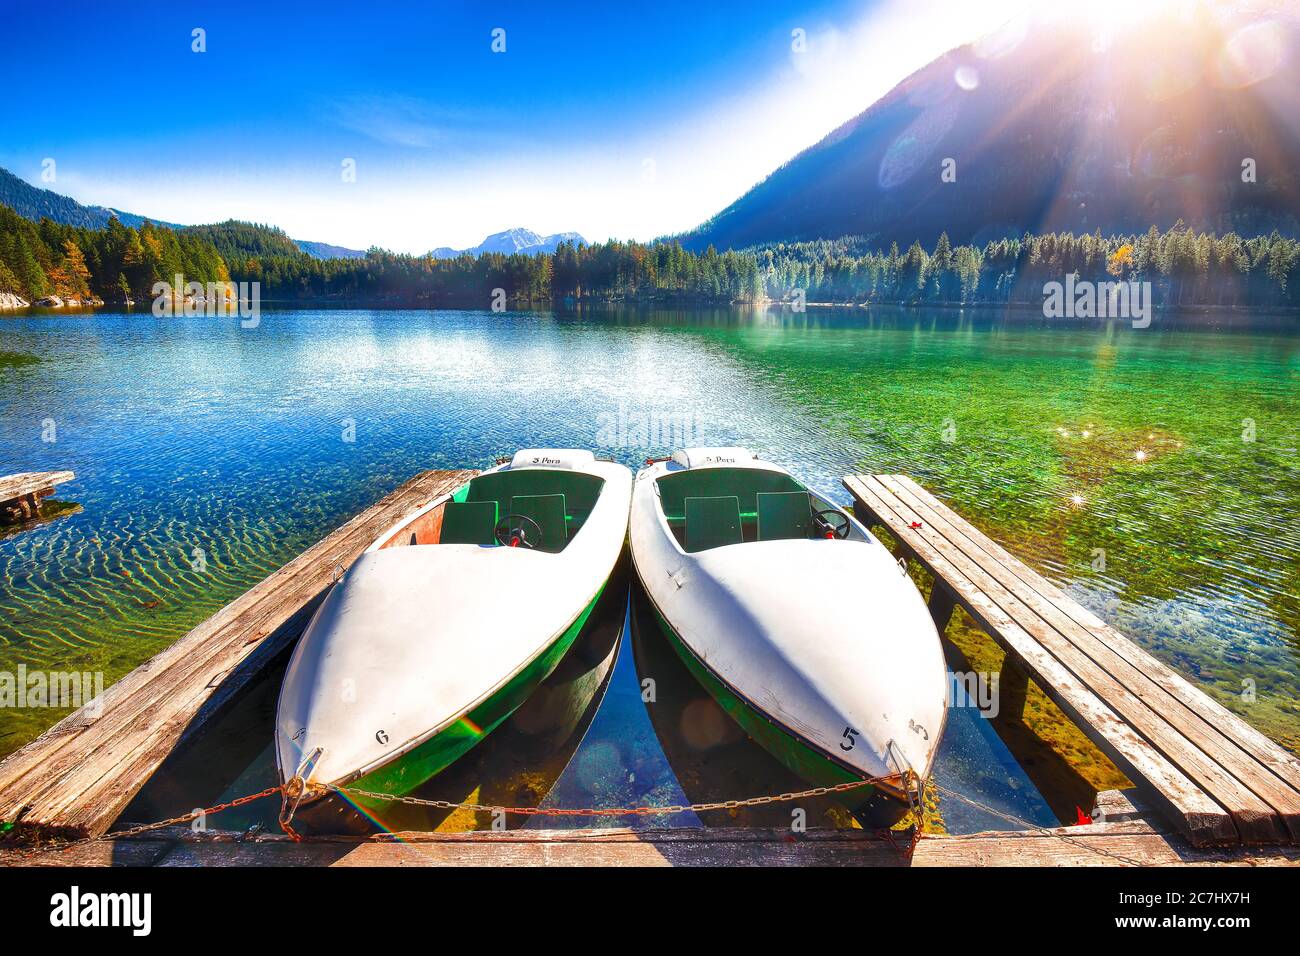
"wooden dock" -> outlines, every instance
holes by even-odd
[[[31,520],[39,515],[40,500],[52,494],[56,485],[76,479],[73,471],[54,471],[50,472],[26,472],[0,477],[0,523],[16,523]]]
[[[230,698],[276,653],[296,640],[334,580],[386,529],[433,499],[467,482],[475,471],[431,471],[420,474],[301,554],[104,692],[102,706],[81,708],[0,763],[0,821],[41,837],[76,838],[103,834],[176,745],[195,731]]]
[[[380,834],[370,837],[314,837],[297,843],[278,833],[193,833],[184,827],[125,836],[107,833],[129,802],[177,745],[194,734],[269,661],[295,641],[337,576],[385,529],[473,476],[474,471],[423,472],[342,526],[104,692],[101,708],[82,708],[0,763],[0,817],[20,839],[0,843],[0,865],[146,865],[173,866],[285,865],[834,865],[883,866],[1300,864],[1300,848],[1293,845],[1300,812],[1300,763],[1052,587],[914,483],[895,475],[846,478],[863,518],[886,526],[905,550],[937,575],[932,610],[943,624],[957,603],[967,610],[1138,785],[1155,811],[1116,791],[1098,795],[1099,822],[1082,826],[923,837],[909,859],[878,835],[850,830],[791,831],[741,828],[552,830]],[[39,852],[21,848],[30,840],[103,838]]]
[[[917,561],[935,577],[930,609],[942,632],[955,606],[961,606],[1007,653],[1009,661],[1031,678],[1135,784],[1146,800],[1195,845],[1295,843],[1300,839],[1300,761],[1109,626],[952,511],[913,480],[903,475],[856,475],[844,479],[863,523],[882,526],[899,542],[903,555]]]

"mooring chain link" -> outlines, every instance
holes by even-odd
[[[24,859],[50,852],[64,852],[98,842],[134,837],[149,832],[190,823],[197,819],[232,809],[281,792],[283,787],[276,785],[253,794],[242,796],[212,807],[195,810],[182,815],[151,823],[66,842],[40,845],[18,852],[19,857]]]
[[[336,794],[439,809],[558,817],[593,816],[599,817],[656,815],[736,809],[773,804],[814,797],[829,796],[895,779],[896,774],[800,791],[730,800],[674,805],[621,808],[576,808],[510,807],[392,795],[353,788],[328,785],[322,789]],[[163,820],[64,843],[41,845],[16,853],[22,859],[53,852],[64,852],[98,842],[136,837],[146,833],[184,824],[277,794],[285,798],[280,820],[283,831],[295,842],[303,839],[291,825],[293,811],[284,812],[290,800],[294,809],[303,792],[290,786],[292,781],[213,806]],[[1013,814],[989,806],[929,780],[937,792],[1012,823],[1029,831],[1057,836],[1088,851],[1133,866],[1142,865],[1139,861],[1084,843],[1060,832],[1037,826]],[[884,830],[885,834],[902,855],[910,857],[919,841],[929,835],[921,832],[922,817],[917,816],[909,844],[899,845],[892,830]],[[914,815],[925,810],[918,799],[914,806]],[[909,769],[905,785],[914,782],[915,774]],[[917,796],[922,792],[921,781],[915,779]],[[909,803],[913,803],[908,785]]]
[[[391,795],[346,787],[328,786],[324,789],[343,795],[415,806],[452,810],[462,809],[477,812],[548,816],[592,816],[601,817],[657,815],[737,809],[836,794],[876,784],[890,778],[877,777],[830,786],[815,787],[802,791],[721,801],[693,803],[683,805],[643,806],[620,808],[583,808],[509,807]]]

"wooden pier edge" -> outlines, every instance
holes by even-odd
[[[906,475],[854,475],[843,480],[864,523],[886,527],[907,556],[915,559],[934,576],[937,596],[932,596],[932,610],[941,629],[954,605],[961,606],[1007,653],[1009,662],[1026,673],[1194,845],[1294,843],[1300,840],[1300,761],[1102,621],[979,531]]]
[[[75,480],[75,472],[65,470],[48,472],[26,472],[0,477],[0,524],[20,523],[38,517],[41,499],[52,495],[56,485]]]
[[[430,471],[418,475],[350,520],[227,605],[175,643],[107,688],[100,701],[76,711],[0,763],[0,822],[13,823],[20,836],[73,839],[103,835],[179,741],[197,732],[207,718],[238,691],[268,659],[295,641],[341,569],[346,569],[386,528],[474,477],[475,471]]]
[[[726,827],[641,830],[619,827],[594,829],[387,833],[371,837],[308,837],[296,843],[283,835],[212,831],[196,834],[184,827],[126,838],[109,838],[76,847],[33,854],[0,848],[0,866],[143,866],[182,867],[303,866],[313,867],[754,866],[924,867],[1083,866],[1132,867],[1165,866],[1300,866],[1300,846],[1195,848],[1177,834],[1167,833],[1161,820],[1138,813],[1108,822],[1035,831],[990,831],[961,835],[929,835],[921,839],[910,857],[888,841],[860,830],[813,829],[797,835],[786,829]]]

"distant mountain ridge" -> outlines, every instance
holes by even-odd
[[[47,218],[57,223],[85,228],[102,229],[115,217],[124,225],[136,228],[146,221],[177,230],[196,230],[204,227],[186,226],[109,207],[84,205],[71,198],[48,189],[34,186],[4,168],[0,168],[0,204],[6,205],[25,218],[35,221]],[[321,242],[298,240],[287,240],[295,247],[276,250],[281,254],[299,251],[319,259],[342,258],[365,258],[366,252]]]
[[[1099,39],[1091,22],[1043,19],[951,51],[914,73],[862,113],[797,155],[703,225],[678,237],[688,249],[741,249],[773,243],[860,236],[881,247],[918,240],[929,248],[944,231],[954,244],[1060,231],[1121,233],[1171,227],[1179,219],[1198,229],[1257,235],[1273,231],[1300,236],[1300,96],[1300,19],[1294,5],[1268,0],[1240,0],[1234,4],[1203,5],[1191,16],[1151,13],[1151,19],[1115,23],[1111,37]]]
[[[434,258],[453,258],[465,254],[477,256],[485,253],[526,254],[553,253],[560,243],[586,244],[586,240],[577,232],[566,232],[543,236],[529,229],[517,227],[490,235],[476,247],[458,250],[447,247],[437,247],[428,254]]]
[[[48,189],[33,186],[4,168],[0,168],[0,202],[34,222],[46,217],[61,224],[96,229],[104,228],[114,216],[123,224],[136,228],[148,218],[109,207],[84,205],[68,197]],[[157,225],[178,228],[175,224],[157,219],[147,219]]]
[[[297,247],[303,252],[317,259],[334,259],[338,258],[353,259],[365,258],[367,253],[363,250],[352,249],[322,242],[299,240],[293,240]]]

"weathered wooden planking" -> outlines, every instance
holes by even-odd
[[[233,694],[256,670],[249,665],[268,658],[297,637],[314,607],[334,578],[336,568],[345,568],[387,527],[474,476],[470,471],[433,471],[419,475],[348,522],[195,628],[186,636],[106,690],[98,718],[83,707],[0,764],[0,820],[17,821],[20,828],[46,834],[73,837],[102,834],[185,733],[192,732],[213,703]]]
[[[1141,670],[1150,680],[1236,745],[1254,761],[1265,767],[1295,790],[1300,790],[1300,760],[1177,673],[1061,591],[1058,587],[1021,562],[973,526],[966,524],[962,529],[964,534],[989,554],[1000,556],[1007,571],[1024,581],[1066,615],[1083,627],[1105,646]],[[909,476],[888,476],[921,498],[952,513]]]
[[[38,517],[41,499],[51,495],[56,484],[73,480],[76,476],[70,471],[51,472],[29,472],[0,477],[0,524],[22,523]]]
[[[910,860],[880,838],[855,830],[812,830],[797,836],[784,829],[733,828],[636,831],[626,828],[454,833],[406,832],[372,838],[316,837],[297,844],[278,834],[246,839],[237,834],[166,831],[156,835],[103,841],[69,851],[51,851],[33,857],[0,850],[0,865],[221,867],[236,866],[810,866],[1149,866],[1300,865],[1300,847],[1198,849],[1144,820],[1035,831],[994,831],[958,836],[928,836],[920,840]]]
[[[1147,790],[1147,796],[1197,844],[1237,842],[1238,835],[1230,815],[1129,725],[1097,692],[1052,654],[956,565],[960,563],[970,566],[957,551],[925,528],[911,529],[916,516],[878,483],[871,483],[865,475],[845,478],[845,485],[861,507],[873,515],[950,590],[965,609],[1032,675],[1043,690],[1130,778]]]
[[[872,476],[852,479],[876,495],[878,504],[895,519],[885,521],[907,549],[914,551],[917,540],[924,540],[960,566],[966,559],[978,567],[971,576],[1001,610],[1043,639],[1043,645],[1073,669],[1089,683],[1118,690],[1107,701],[1231,812],[1243,837],[1251,842],[1300,837],[1300,762],[1104,623],[955,514],[912,480],[901,476]],[[1166,726],[1150,731],[1152,716],[1158,717]],[[1170,728],[1186,741],[1170,742]]]
[[[1050,831],[990,832],[954,837],[922,839],[911,862],[914,867],[964,867],[1017,866],[1056,867],[1098,866],[1112,867],[1185,866],[1300,866],[1300,848],[1290,846],[1197,848],[1175,835],[1157,832],[1135,832],[1118,825],[1106,832],[1076,833],[1071,831],[1094,829],[1090,827],[1064,828]]]
[[[894,510],[911,509],[905,516],[923,523],[917,533],[928,533],[956,549],[955,564],[1052,653],[1092,687],[1163,754],[1231,813],[1240,834],[1247,843],[1276,843],[1300,837],[1300,794],[1218,729],[1196,709],[1190,708],[1152,679],[1037,591],[1034,572],[1021,564],[1023,579],[1009,565],[1016,560],[990,541],[977,542],[964,529],[969,526],[916,484],[906,485],[894,476],[883,476],[869,478],[895,497]],[[1204,696],[1204,713],[1219,707]]]
[[[52,472],[26,472],[0,477],[0,503],[30,495],[41,494],[50,490],[58,484],[74,480],[76,475],[71,471],[54,471]]]

